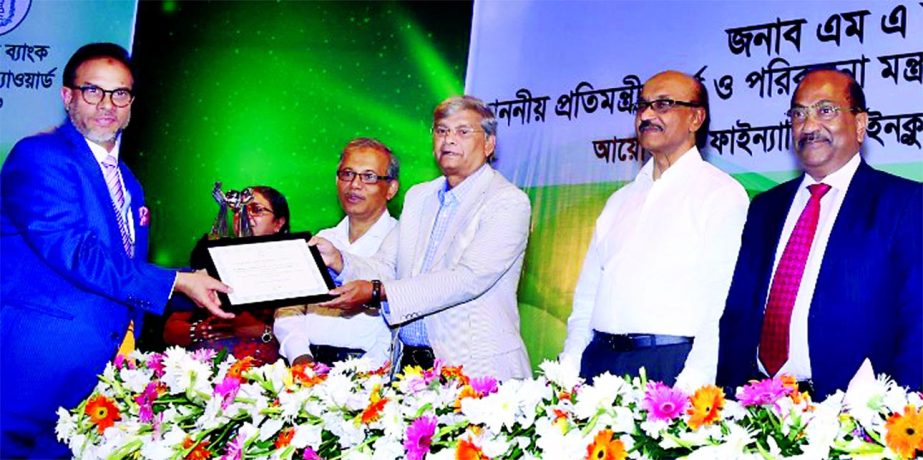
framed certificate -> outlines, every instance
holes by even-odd
[[[255,237],[211,240],[206,243],[208,257],[207,273],[233,288],[233,292],[229,294],[219,293],[224,308],[230,310],[287,306],[314,303],[332,299],[328,291],[334,288],[334,284],[318,250],[307,244],[312,236],[310,232],[288,234],[279,234]]]

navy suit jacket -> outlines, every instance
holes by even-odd
[[[113,359],[131,320],[136,321],[136,332],[144,311],[161,314],[171,291],[176,273],[147,264],[148,227],[139,225],[145,198],[139,183],[124,164],[119,165],[131,204],[136,241],[135,257],[130,259],[124,251],[110,196],[100,167],[82,136],[69,121],[52,132],[25,138],[14,146],[0,172],[0,285],[0,382],[0,457],[54,457],[68,454],[63,445],[54,440],[55,409],[60,406],[71,409],[88,396],[108,361]]]
[[[845,388],[865,358],[869,358],[876,373],[887,373],[902,385],[919,390],[923,385],[923,272],[922,226],[923,221],[923,184],[901,178],[873,169],[863,161],[853,177],[831,232],[818,277],[808,316],[808,337],[812,379],[817,398]],[[750,206],[742,238],[742,244],[721,324],[717,384],[727,387],[739,386],[758,376],[757,353],[765,307],[776,251],[787,214],[802,178],[798,177],[755,197]]]

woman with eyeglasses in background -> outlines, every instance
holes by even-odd
[[[191,349],[212,349],[218,351],[225,349],[239,359],[249,356],[254,358],[256,365],[274,363],[279,357],[279,344],[272,332],[273,324],[273,309],[247,310],[238,313],[234,319],[226,320],[211,315],[206,311],[180,311],[170,314],[166,321],[163,332],[164,342],[168,345],[176,345]],[[252,236],[261,236],[279,233],[288,233],[290,229],[290,215],[287,201],[281,193],[269,186],[252,186],[253,200],[246,206]],[[205,256],[204,237],[193,251],[191,263],[193,268],[202,268],[205,264]],[[239,222],[234,221],[235,230],[239,226]]]

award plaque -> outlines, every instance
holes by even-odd
[[[327,293],[335,286],[317,248],[307,244],[312,236],[310,232],[212,240],[206,242],[208,255],[207,267],[208,273],[231,287],[234,291],[229,294],[219,293],[224,308],[231,310],[287,306],[322,302],[334,298]]]

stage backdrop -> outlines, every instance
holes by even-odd
[[[24,137],[60,124],[65,116],[60,96],[61,78],[66,62],[76,49],[86,43],[105,41],[117,43],[130,50],[134,33],[136,1],[77,0],[65,2],[42,0],[0,0],[0,44],[3,52],[0,56],[0,164],[5,159],[15,142]]]
[[[794,176],[796,165],[791,149],[790,128],[783,113],[788,109],[792,92],[807,66],[826,62],[853,73],[866,90],[871,118],[864,156],[875,166],[919,181],[923,176],[923,82],[920,75],[923,52],[923,3],[915,1],[757,2],[616,2],[480,1],[475,3],[465,91],[491,103],[500,121],[497,169],[529,193],[533,207],[533,225],[520,292],[523,332],[533,363],[557,355],[562,347],[575,284],[598,215],[610,194],[634,177],[646,159],[635,141],[631,108],[645,80],[661,70],[675,69],[699,76],[709,89],[712,121],[706,159],[738,178],[751,195]],[[662,288],[671,289],[667,279]]]

